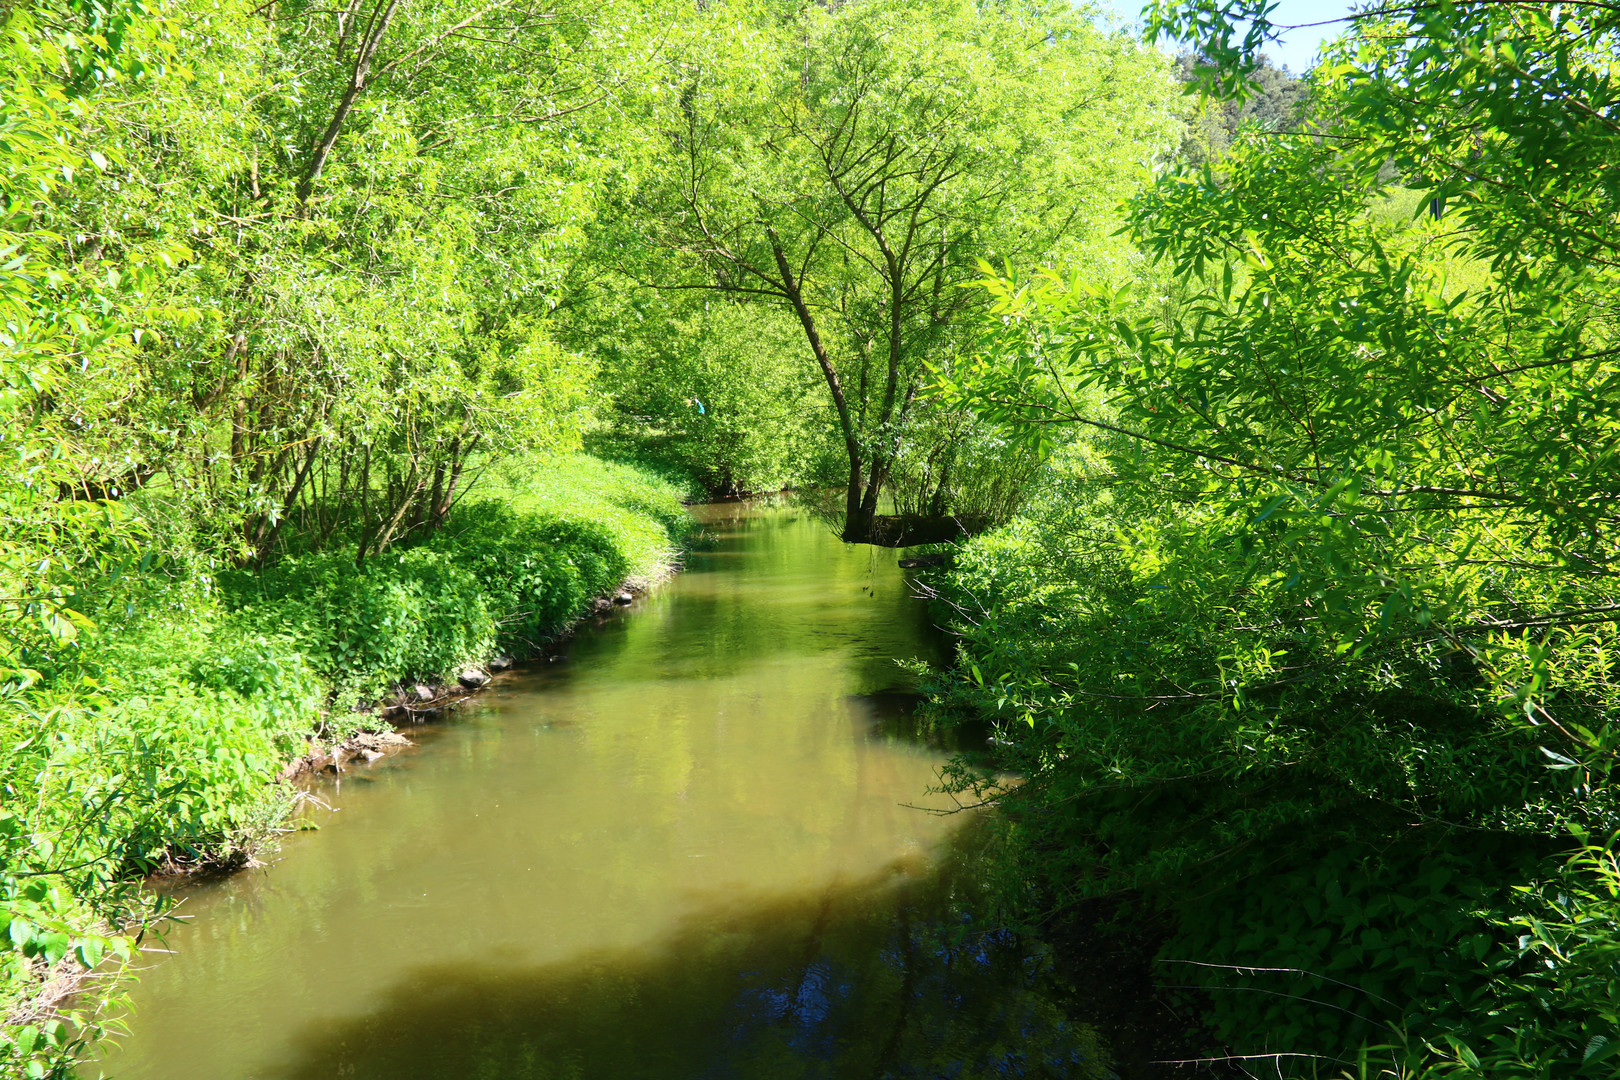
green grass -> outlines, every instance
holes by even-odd
[[[467,500],[495,499],[517,511],[537,513],[571,521],[591,521],[603,527],[630,564],[630,576],[645,580],[661,577],[673,564],[677,547],[689,537],[693,527],[681,500],[701,497],[701,489],[692,478],[677,478],[652,467],[602,459],[586,454],[511,459],[490,470],[471,491]]]

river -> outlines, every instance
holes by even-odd
[[[678,1078],[1084,1075],[1097,1069],[1089,1032],[1066,1024],[1032,983],[1030,957],[1011,936],[978,925],[954,835],[974,815],[930,813],[953,803],[928,792],[946,755],[909,733],[900,658],[938,659],[941,643],[888,551],[842,545],[825,526],[789,506],[724,504],[695,508],[714,540],[673,581],[573,638],[556,658],[513,671],[447,722],[410,731],[416,747],[315,786],[300,820],[318,828],[289,834],[272,865],[184,888],[177,913],[133,990],[132,1030],[86,1071],[119,1080]]]

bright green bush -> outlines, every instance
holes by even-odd
[[[177,627],[149,627],[125,640],[105,643],[99,693],[73,707],[36,711],[27,752],[6,759],[8,794],[32,800],[43,811],[34,822],[73,821],[95,808],[93,849],[109,873],[148,871],[169,856],[184,862],[231,856],[284,800],[266,781],[296,752],[328,690],[309,661],[287,637],[239,635],[227,622]]]
[[[528,652],[579,616],[593,599],[619,584],[628,575],[629,561],[604,527],[586,522],[561,520],[538,514],[520,514],[499,503],[488,502],[469,505],[461,512],[466,526],[452,530],[434,543],[478,579],[487,608],[496,615],[495,633],[504,646]]]
[[[596,526],[626,560],[626,573],[634,578],[651,579],[661,576],[674,562],[678,549],[696,527],[681,501],[701,497],[701,487],[681,484],[679,475],[669,470],[581,454],[518,457],[504,461],[482,480],[473,497],[485,501],[498,500],[518,512]],[[465,527],[475,515],[458,516],[449,533]]]
[[[289,634],[327,679],[372,698],[398,680],[451,678],[462,665],[484,659],[498,647],[526,654],[581,616],[593,600],[633,576],[651,577],[667,566],[690,527],[690,519],[670,487],[646,471],[582,455],[511,462],[492,482],[458,506],[446,526],[419,547],[389,550],[358,565],[351,552],[329,551],[295,557],[259,574],[240,570],[222,575],[220,583],[233,613],[231,624],[247,634]]]
[[[150,916],[154,901],[135,887],[135,878],[164,866],[227,863],[242,858],[286,810],[286,790],[268,781],[299,745],[325,695],[325,686],[302,656],[282,638],[239,638],[192,623],[172,630],[151,626],[123,641],[101,641],[99,691],[10,687],[0,719],[0,925],[0,1000],[8,1010],[37,987],[37,973],[70,957],[91,968],[108,958],[121,965],[132,956],[132,937],[110,928]],[[62,1060],[99,1031],[98,1004],[116,991],[104,980],[64,1013],[46,1009],[34,1022],[0,1032],[0,1071]]]
[[[222,576],[221,583],[236,612],[232,623],[250,632],[281,632],[289,635],[307,650],[321,673],[337,683],[372,695],[390,680],[442,676],[466,661],[492,650],[494,621],[475,575],[449,555],[427,548],[388,551],[357,567],[352,554],[340,551],[297,557],[258,575],[239,572]]]

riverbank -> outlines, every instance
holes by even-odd
[[[137,881],[149,872],[233,868],[262,855],[294,802],[287,766],[364,740],[382,743],[414,714],[398,707],[401,693],[432,699],[446,686],[474,688],[493,666],[534,654],[617,594],[648,587],[672,570],[693,529],[678,485],[631,466],[578,455],[514,462],[481,478],[440,529],[416,545],[358,559],[350,546],[291,555],[262,572],[216,569],[220,560],[171,541],[168,553],[131,574],[119,609],[89,613],[70,666],[33,673],[9,703],[0,773],[6,796],[0,814],[1,889],[9,932],[0,941],[1,1072],[53,1076],[101,1033],[98,1018],[113,1001],[115,979],[99,979],[85,1009],[60,1012],[64,988],[84,986],[83,973],[125,967],[156,909]]]

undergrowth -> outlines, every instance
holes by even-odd
[[[1016,788],[963,759],[949,769],[951,785],[999,800],[1005,917],[1046,927],[1066,927],[1101,902],[1125,903],[1130,918],[1174,927],[1150,964],[1163,993],[1197,992],[1207,1010],[1169,1037],[1207,1038],[1202,1055],[1291,1077],[1613,1077],[1620,1054],[1620,880],[1615,833],[1620,824],[1613,787],[1551,749],[1543,730],[1504,718],[1495,703],[1502,693],[1461,657],[1411,634],[1360,654],[1335,653],[1314,621],[1284,617],[1283,602],[1223,562],[1233,546],[1192,507],[1157,504],[1096,483],[1083,461],[1062,457],[1020,519],[955,551],[954,570],[932,579],[962,645],[954,668],[933,676],[936,708],[993,722],[1001,767],[1024,778]],[[1244,657],[1262,651],[1289,661],[1285,677],[1254,676]]]

